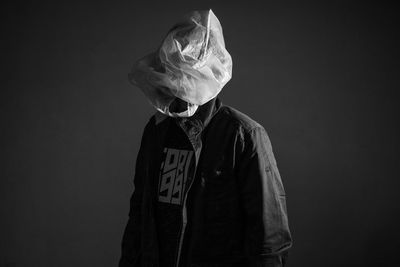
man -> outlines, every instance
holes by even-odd
[[[158,51],[143,58],[136,64],[130,76],[131,81],[142,90],[150,102],[158,111],[150,120],[145,127],[136,163],[136,169],[134,181],[135,189],[131,198],[129,218],[122,241],[122,253],[119,266],[204,267],[219,266],[284,266],[287,251],[291,245],[291,237],[288,225],[284,190],[267,134],[262,126],[237,110],[222,104],[217,95],[230,79],[232,71],[232,60],[225,47],[221,26],[213,11],[194,11],[187,15],[169,31]]]

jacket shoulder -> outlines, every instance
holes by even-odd
[[[259,123],[247,115],[240,111],[232,107],[227,105],[223,105],[220,110],[220,115],[221,119],[223,119],[229,121],[234,124],[238,127],[242,128],[246,131],[250,131],[256,128],[263,128],[263,126]]]

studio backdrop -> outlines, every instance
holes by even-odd
[[[157,49],[166,32],[187,11],[211,8],[223,25],[226,46],[233,59],[232,78],[219,94],[223,103],[239,109],[263,125],[268,132],[286,191],[289,221],[294,243],[289,253],[288,266],[397,266],[397,250],[400,246],[398,193],[399,139],[396,92],[399,88],[398,30],[395,26],[397,13],[393,7],[379,3],[324,2],[232,1],[38,1],[4,3],[2,10],[2,24],[1,125],[2,154],[0,194],[0,267],[44,267],[116,266],[119,260],[122,235],[127,220],[136,159],[143,129],[154,110],[140,91],[129,83],[128,74],[137,59]]]

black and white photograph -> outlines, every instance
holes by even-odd
[[[7,1],[2,6],[2,68],[0,98],[1,103],[0,234],[0,267],[370,267],[399,267],[400,232],[399,129],[399,12],[394,3],[361,1],[126,1],[73,1]]]

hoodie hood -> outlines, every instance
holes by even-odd
[[[129,75],[130,82],[141,89],[151,104],[162,113],[174,117],[190,117],[196,112],[197,108],[217,96],[227,82],[232,78],[232,59],[225,47],[221,24],[211,9],[206,11],[194,11],[186,15],[176,24],[169,31],[158,50],[137,61]],[[175,113],[169,110],[170,105],[177,96],[188,103],[187,110],[180,113]]]

